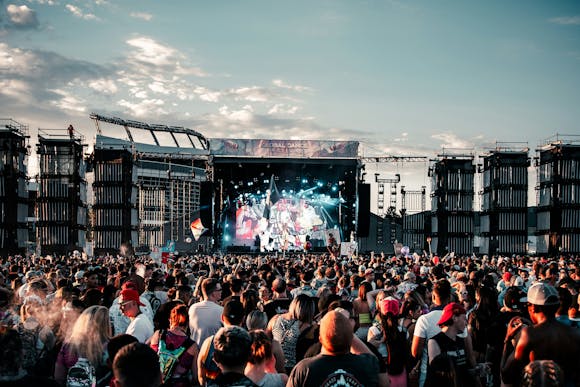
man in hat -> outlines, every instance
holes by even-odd
[[[442,354],[448,356],[453,363],[457,376],[458,384],[462,386],[472,385],[474,381],[470,376],[469,371],[471,367],[469,356],[467,355],[465,339],[458,336],[460,334],[465,332],[467,326],[466,311],[464,307],[458,303],[450,303],[445,306],[437,324],[441,328],[441,332],[431,338],[428,342],[428,347],[429,365],[438,356]]]
[[[350,386],[377,386],[379,382],[379,367],[377,359],[364,344],[354,335],[352,326],[348,318],[339,311],[331,310],[323,317],[320,324],[320,342],[322,346],[321,353],[314,357],[301,360],[292,370],[287,385],[288,387],[309,386],[329,386],[333,385]]]
[[[519,384],[523,368],[530,362],[536,360],[553,360],[563,369],[566,378],[564,386],[580,386],[580,335],[576,329],[564,325],[556,320],[555,315],[559,305],[559,298],[558,291],[552,286],[542,281],[531,286],[527,294],[528,310],[533,326],[525,326],[520,318],[511,319],[506,336],[504,354],[509,353],[513,344],[512,338],[521,330],[520,338],[515,345],[515,349],[512,354],[507,357],[502,368],[502,378],[504,383]]]
[[[130,323],[125,333],[136,337],[141,343],[145,343],[154,333],[154,327],[150,319],[141,312],[140,307],[145,305],[140,300],[138,291],[130,288],[123,289],[120,294],[120,306],[122,313],[130,319]]]

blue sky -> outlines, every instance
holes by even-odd
[[[178,1],[118,0],[0,0],[0,115],[30,125],[33,144],[37,128],[66,128],[70,122],[90,139],[95,127],[88,117],[91,112],[148,122],[194,128],[211,137],[360,140],[365,154],[418,154],[433,157],[444,147],[484,150],[498,142],[527,142],[531,149],[555,133],[580,134],[580,1],[364,1],[354,0],[314,1],[252,1],[190,0]]]

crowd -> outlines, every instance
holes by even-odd
[[[144,257],[107,256],[87,259],[76,255],[59,257],[11,256],[0,260],[0,386],[305,386],[580,386],[580,314],[579,309],[580,257],[563,256],[552,259],[523,256],[460,257],[450,254],[442,258],[416,254],[398,257],[374,254],[349,257],[296,253],[251,256],[212,254],[175,257],[163,263]]]

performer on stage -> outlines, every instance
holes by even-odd
[[[328,238],[327,249],[329,253],[333,258],[337,258],[340,250],[340,247],[337,241],[332,233],[328,233]]]

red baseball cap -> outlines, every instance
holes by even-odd
[[[145,306],[140,300],[138,291],[133,289],[125,289],[120,292],[120,301],[122,302],[133,301],[137,302],[137,304],[141,306]]]
[[[447,304],[443,310],[443,313],[438,323],[439,326],[443,325],[447,322],[455,315],[467,314],[465,309],[461,304],[457,303],[449,303],[451,304]]]
[[[389,297],[382,300],[381,299],[380,306],[380,310],[382,315],[386,315],[390,311],[394,316],[398,316],[399,312],[399,303],[398,301],[394,299]]]

